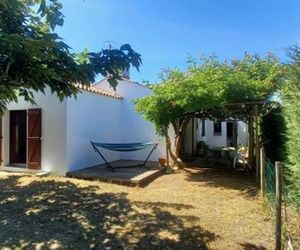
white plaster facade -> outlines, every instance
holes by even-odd
[[[198,123],[197,138],[198,141],[204,141],[210,148],[217,147],[223,147],[230,146],[229,144],[228,146],[227,133],[227,122],[225,121],[221,122],[221,133],[219,134],[214,133],[214,121],[210,120],[205,120],[205,134],[206,135],[202,136],[202,124],[203,126],[202,120],[198,119]],[[247,124],[242,121],[238,121],[236,122],[237,126],[237,145],[241,145],[246,146],[248,143],[248,131]]]
[[[152,141],[160,143],[158,147],[154,152],[149,160],[156,160],[160,157],[165,156],[165,148],[164,139],[158,136],[155,132],[154,126],[149,122],[145,120],[142,116],[135,111],[133,101],[144,96],[147,96],[152,94],[151,90],[147,87],[141,84],[128,80],[124,80],[120,81],[115,92],[106,80],[102,80],[95,84],[95,86],[109,92],[122,96],[121,115],[120,129],[121,133],[119,138],[123,143],[132,142],[137,142],[141,141],[143,142]],[[144,159],[148,153],[147,149],[142,151],[135,152],[129,153],[130,152],[121,153],[121,159],[130,159],[137,160]]]
[[[66,113],[67,101],[60,102],[56,96],[52,95],[50,91],[46,90],[44,95],[41,93],[35,95],[35,105],[25,101],[23,98],[19,98],[18,103],[11,103],[7,106],[7,110],[3,117],[3,130],[2,132],[3,136],[2,147],[3,165],[5,166],[10,165],[9,158],[9,112],[12,110],[26,110],[32,108],[42,108],[42,137],[41,144],[42,156],[41,160],[42,170],[46,171],[50,171],[61,174],[66,172],[67,168],[66,167]]]
[[[119,142],[121,136],[120,123],[121,121],[120,116],[123,99],[117,99],[105,96],[101,96],[88,92],[84,92],[78,95],[77,99],[68,99],[67,103],[66,132],[66,166],[68,166],[68,171],[71,171],[96,165],[103,162],[92,148],[90,141],[101,142]],[[105,151],[105,155],[112,161],[118,160],[121,158],[120,153],[111,151]]]
[[[41,108],[42,112],[41,168],[41,170],[64,175],[66,172],[80,169],[103,163],[99,156],[95,153],[89,141],[118,143],[139,142],[155,141],[161,143],[150,159],[157,161],[159,157],[164,156],[164,151],[163,140],[156,135],[154,127],[148,122],[143,119],[134,109],[133,99],[145,96],[151,94],[151,90],[143,85],[127,80],[123,80],[119,82],[116,93],[124,98],[115,98],[106,94],[101,94],[83,90],[76,98],[67,98],[64,102],[59,102],[58,98],[47,89],[45,95],[38,93],[34,95],[36,104],[34,105],[24,101],[21,97],[18,102],[9,104],[8,109],[3,117],[3,132],[2,155],[3,160],[2,165],[6,166],[10,164],[9,159],[9,112],[13,110],[26,110],[32,108]],[[108,160],[111,161],[122,159],[129,159],[144,160],[149,150],[145,150],[137,151],[130,153],[123,153],[105,150],[104,153]],[[94,85],[95,88],[103,89],[103,93],[115,92],[110,87],[107,81],[103,80]]]
[[[204,125],[204,137],[203,134],[203,130],[202,129],[203,123],[201,119],[194,118],[188,125],[185,132],[184,141],[184,152],[186,156],[191,156],[195,153],[197,148],[197,144],[199,141],[203,141],[207,144],[209,148],[224,147],[230,146],[230,143],[227,137],[227,121],[221,122],[221,133],[218,134],[214,133],[214,121],[210,120],[205,120]],[[238,146],[248,146],[248,129],[247,124],[242,121],[237,121],[236,124],[237,128],[236,129],[236,141]]]

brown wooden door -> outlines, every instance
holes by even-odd
[[[26,110],[18,110],[16,111],[10,111],[10,160],[10,164],[25,164],[26,162],[27,143],[26,139],[27,127],[27,114]]]
[[[3,138],[2,129],[2,117],[0,117],[0,165],[1,165],[3,161],[2,156],[2,142]]]
[[[41,167],[41,138],[42,130],[41,125],[42,114],[41,109],[29,109],[28,112],[28,133],[27,131],[28,137],[28,157],[27,155],[28,163],[28,168],[31,169],[40,169]]]

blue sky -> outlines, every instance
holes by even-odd
[[[131,44],[134,49],[142,55],[143,63],[139,73],[132,68],[131,73],[131,78],[138,81],[145,80],[152,82],[157,81],[159,72],[163,69],[172,67],[186,68],[186,61],[189,54],[195,57],[215,53],[220,59],[237,58],[244,56],[244,52],[265,54],[270,51],[278,55],[282,60],[286,60],[284,50],[286,46],[296,43],[300,44],[300,0],[294,0],[166,0],[61,0],[65,17],[65,23],[63,27],[56,30],[72,48],[77,52],[87,48],[91,51],[99,51],[110,43],[114,46],[119,46],[125,43]]]

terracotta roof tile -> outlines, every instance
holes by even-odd
[[[82,90],[94,93],[100,95],[102,95],[118,99],[122,99],[123,97],[119,95],[112,93],[109,92],[104,90],[90,85],[91,86],[79,83],[75,83],[75,87],[81,90]]]
[[[135,81],[129,80],[131,79],[122,78],[121,80],[125,82],[135,84],[149,89],[149,88],[148,86]],[[102,79],[97,82],[93,83],[94,87],[95,86],[102,83],[103,82],[107,81],[107,78],[104,78]]]

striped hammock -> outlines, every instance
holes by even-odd
[[[125,152],[136,151],[156,145],[157,143],[150,142],[144,143],[102,143],[90,142],[95,146],[104,148],[108,150]]]
[[[114,168],[122,168],[120,167],[113,167],[107,160],[101,152],[99,148],[103,148],[108,150],[126,152],[136,151],[150,147],[152,147],[149,154],[148,155],[144,161],[144,162],[135,166],[122,166],[123,168],[128,167],[146,167],[146,164],[149,158],[158,145],[158,143],[151,142],[143,143],[102,143],[92,142],[93,141],[90,142],[95,152],[97,152],[102,159],[103,159],[107,166],[107,167],[111,168],[113,172],[115,172]]]

